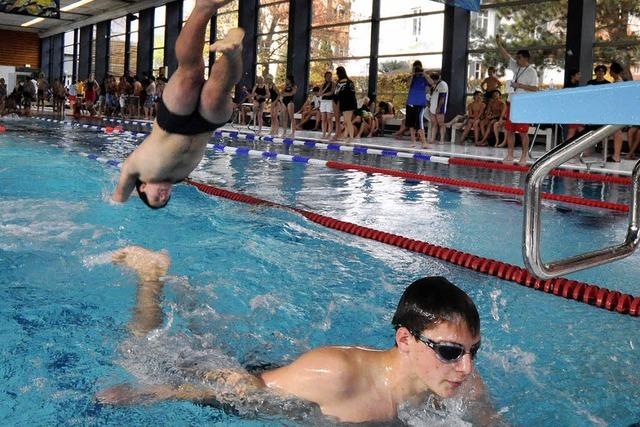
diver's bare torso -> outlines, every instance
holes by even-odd
[[[155,122],[152,132],[125,163],[130,173],[137,173],[139,180],[146,182],[159,182],[164,181],[177,182],[183,180],[194,170],[201,160],[206,149],[206,145],[210,137],[210,132],[194,135],[184,135],[165,132]]]

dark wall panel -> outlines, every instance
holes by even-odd
[[[250,88],[254,85],[257,53],[256,45],[257,41],[256,31],[258,10],[257,11],[258,0],[239,0],[239,7],[238,26],[245,30],[245,36],[243,42],[243,74],[239,85],[245,85]]]
[[[79,61],[79,65],[76,78],[82,78],[88,76],[92,70],[92,43],[93,33],[92,35],[93,28],[91,24],[80,29],[80,42]]]
[[[94,71],[96,80],[100,82],[104,79],[108,72],[109,47],[110,25],[110,21],[104,21],[97,24],[96,31],[96,50],[95,69]],[[89,75],[79,75],[79,79],[86,79]]]
[[[142,10],[139,14],[139,34],[137,50],[137,74],[140,75],[145,72],[150,74],[152,70],[153,64],[152,60],[153,39],[154,13],[154,8]]]
[[[299,107],[305,102],[308,85],[310,32],[311,22],[311,0],[291,0],[289,12],[289,30],[288,50],[287,73],[295,77],[298,89],[294,99],[296,107]]]
[[[41,40],[40,53],[40,66],[41,70],[45,75],[48,80],[51,76],[51,72],[50,65],[51,65],[50,58],[50,51],[51,41],[49,37],[48,37]]]
[[[63,75],[63,59],[64,37],[64,32],[53,36],[51,41],[52,45],[51,64],[51,79],[53,80],[60,79]]]
[[[164,58],[165,64],[168,68],[168,75],[170,76],[176,70],[178,65],[175,52],[175,44],[182,27],[182,1],[176,1],[166,4],[166,20],[164,52]]]
[[[458,114],[465,114],[466,87],[467,77],[467,56],[469,32],[470,12],[464,9],[447,5],[445,8],[444,29],[443,61],[442,66],[442,77],[449,87],[449,97],[446,118],[448,120]]]

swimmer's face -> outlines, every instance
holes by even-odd
[[[470,352],[472,348],[478,346],[480,342],[480,336],[473,336],[464,322],[443,322],[435,327],[422,331],[421,336],[436,344],[455,343],[463,346],[465,352],[461,358],[453,361],[447,361],[437,354],[437,349],[432,348],[412,335],[407,339],[408,354],[416,381],[441,397],[447,398],[455,395],[459,388],[474,370],[474,362]],[[440,351],[446,355],[446,348]]]
[[[168,182],[150,182],[148,183],[142,183],[140,186],[140,191],[144,192],[147,198],[148,204],[155,208],[159,208],[164,206],[168,202],[171,195],[172,189],[172,183]]]
[[[500,92],[496,91],[494,91],[492,95],[492,98],[496,100],[500,99],[501,95]]]

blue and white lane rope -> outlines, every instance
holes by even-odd
[[[412,159],[444,164],[449,164],[449,158],[441,156],[434,156],[423,153],[413,153],[395,150],[370,148],[362,146],[357,146],[343,145],[335,143],[324,143],[311,139],[296,139],[276,137],[268,135],[258,136],[253,133],[249,133],[237,131],[230,131],[222,129],[214,131],[214,136],[221,138],[225,137],[229,138],[242,140],[250,142],[259,141],[268,143],[281,144],[287,146],[298,146],[322,150],[333,151],[352,152],[358,154],[363,154],[376,155],[386,157],[395,157]]]
[[[310,138],[298,139],[275,137],[268,135],[258,136],[253,133],[247,132],[233,131],[223,129],[214,131],[213,136],[219,138],[225,138],[237,139],[249,142],[255,142],[257,141],[266,143],[281,144],[287,146],[297,146],[321,150],[332,151],[352,152],[356,154],[362,154],[403,158],[426,161],[443,164],[449,164],[449,157],[439,156],[435,156],[423,153],[414,153],[395,150],[371,148],[357,145],[353,146],[334,143],[324,143]],[[100,120],[123,124],[130,124],[140,126],[151,129],[153,123],[131,120],[107,118],[103,118]],[[93,125],[83,124],[82,125],[73,123],[74,126],[104,131],[105,127]],[[127,131],[119,133],[139,137],[146,136],[144,132]],[[70,123],[53,119],[36,118],[49,122]]]
[[[252,150],[247,147],[234,147],[217,144],[207,144],[207,148],[217,151],[240,156],[248,156],[265,158],[291,162],[309,164],[326,167],[328,161],[303,156],[283,154],[273,152],[265,151]],[[113,166],[118,167],[121,162],[115,160],[102,157],[95,154],[72,150],[82,156],[106,164]],[[61,123],[75,127],[89,128],[95,130],[104,130],[104,128],[99,126],[66,122],[53,119],[35,118],[43,121]],[[143,133],[127,132],[120,132],[119,135],[147,136]]]

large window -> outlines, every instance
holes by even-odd
[[[69,85],[76,77],[75,56],[77,56],[76,45],[77,29],[64,33],[63,69],[64,83]],[[44,76],[47,78],[50,76]]]
[[[154,16],[153,45],[153,63],[152,65],[153,69],[158,69],[165,66],[164,59],[165,33],[166,17],[166,6],[155,7]]]
[[[358,98],[364,97],[368,90],[368,83],[371,37],[371,17],[373,4],[371,0],[312,0],[312,19],[309,82],[310,87],[322,84],[325,71],[335,71],[336,67],[343,66],[355,84]]]
[[[512,78],[508,65],[500,56],[495,43],[495,34],[500,34],[512,56],[518,49],[528,49],[531,55],[531,63],[537,68],[541,89],[558,88],[563,87],[567,13],[567,0],[544,0],[536,2],[520,1],[489,0],[482,3],[480,12],[471,12],[470,23],[467,90],[469,93],[479,89],[482,81],[487,75],[488,67],[493,66],[497,68],[498,78],[503,82]]]
[[[619,62],[629,76],[636,80],[640,79],[640,2],[627,0],[597,0],[596,27],[594,50],[594,63],[610,65],[613,61]]]
[[[406,103],[409,82],[411,77],[411,64],[416,60],[420,60],[424,68],[430,70],[440,70],[442,62],[444,19],[444,5],[436,2],[415,0],[399,2],[395,0],[381,0],[381,10],[380,35],[378,47],[378,76],[377,99],[391,101],[398,109]]]
[[[278,86],[284,86],[286,76],[288,40],[289,1],[260,0],[258,12],[257,47],[257,64],[256,75],[265,77],[271,75]]]
[[[238,26],[238,0],[233,1],[220,10],[216,16],[216,30],[215,39],[218,40],[225,37],[229,30]],[[217,52],[215,55],[216,59],[221,55]]]
[[[126,29],[126,17],[123,17],[111,20],[110,25],[109,53],[108,62],[108,74],[113,75],[120,76],[124,75],[125,67],[125,51]]]
[[[139,19],[139,15],[140,14],[136,13],[129,16],[129,30],[129,43],[127,47],[128,59],[127,69],[134,75],[137,74],[137,59],[138,39]]]

